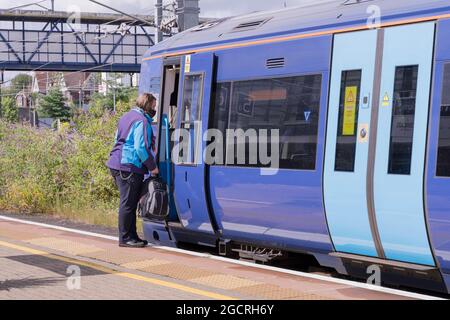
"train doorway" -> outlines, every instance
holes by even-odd
[[[174,183],[174,171],[172,157],[172,152],[174,145],[174,141],[172,137],[177,125],[178,113],[179,84],[180,80],[180,63],[179,59],[166,61],[163,68],[163,84],[161,112],[161,133],[159,141],[159,162],[160,174],[169,187],[170,189],[170,210],[169,221],[178,221],[176,208],[173,196]]]

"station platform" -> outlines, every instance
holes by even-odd
[[[20,220],[7,217],[0,216],[0,299],[60,299],[64,300],[81,299],[110,299],[129,300],[148,299],[171,300],[346,300],[384,300],[427,299],[427,296],[390,289],[379,289],[362,284],[341,280],[292,272],[285,272],[281,269],[260,267],[251,264],[218,257],[175,249],[149,246],[143,249],[118,248],[116,237]]]

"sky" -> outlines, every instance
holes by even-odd
[[[272,10],[301,5],[307,5],[313,3],[327,2],[327,0],[200,0],[199,3],[202,17],[214,18],[218,18],[249,13],[256,11]],[[154,11],[155,0],[96,0],[105,4],[131,14],[145,14],[152,15]],[[69,11],[73,12],[73,5],[80,7],[82,12],[110,12],[109,10],[87,0],[55,0],[55,10],[65,11]],[[52,1],[48,0],[0,0],[0,9],[8,9],[35,2],[46,7],[50,7]],[[15,76],[17,72],[5,72],[5,81]],[[43,9],[35,5],[23,9],[38,10]],[[169,4],[173,0],[163,0],[163,4]]]
[[[200,0],[199,2],[201,9],[201,15],[207,17],[222,17],[247,13],[257,11],[276,9],[282,9],[286,4],[287,7],[313,3],[318,3],[324,0]],[[98,0],[98,1],[119,9],[126,11],[128,13],[153,14],[154,8],[155,0]],[[108,11],[96,4],[92,3],[88,0],[55,0],[55,10],[67,10],[72,5],[76,5],[82,8],[82,11],[101,12]],[[7,9],[29,3],[41,1],[43,0],[0,0],[0,9]],[[49,7],[50,5],[50,0],[45,0],[40,4]],[[163,0],[164,5],[169,3],[173,0]],[[32,6],[28,9],[40,9],[36,6]]]

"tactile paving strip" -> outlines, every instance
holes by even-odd
[[[85,257],[94,259],[117,265],[121,265],[129,263],[134,263],[146,260],[148,260],[148,256],[142,255],[137,254],[132,251],[138,249],[115,248],[117,249],[106,250],[95,252],[84,254],[82,255]]]
[[[64,239],[56,238],[48,237],[50,238],[41,238],[26,240],[26,242],[35,245],[55,250],[60,251],[73,255],[78,255],[90,253],[97,252],[101,251],[103,249],[93,246],[84,244],[77,242]]]
[[[246,287],[235,290],[240,293],[245,295],[254,296],[266,299],[273,300],[283,300],[287,299],[304,300],[329,300],[329,298],[310,293],[306,293],[291,289],[287,288],[282,288],[274,285],[266,284],[261,284],[259,285]]]
[[[251,280],[240,278],[234,276],[221,274],[213,274],[215,275],[205,276],[196,279],[192,279],[191,282],[216,288],[227,290],[233,290],[244,287],[248,287],[258,285],[262,283]]]
[[[147,272],[180,280],[189,280],[202,277],[214,275],[215,273],[203,269],[195,268],[188,266],[180,264],[171,263],[167,264],[158,266],[148,267],[141,269],[142,271]]]
[[[147,268],[160,266],[162,265],[166,265],[170,264],[170,262],[165,260],[153,259],[149,259],[149,260],[127,263],[120,265],[123,267],[129,269],[135,270],[139,270],[143,271]]]

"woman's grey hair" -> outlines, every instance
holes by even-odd
[[[156,99],[153,95],[148,93],[146,93],[139,95],[140,96],[136,99],[136,103],[137,107],[138,107],[145,110],[149,108],[153,102],[154,101],[156,101]]]

